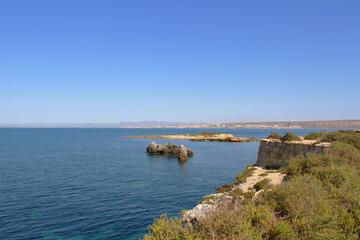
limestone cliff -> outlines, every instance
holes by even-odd
[[[284,141],[273,139],[261,139],[258,153],[258,157],[255,165],[260,166],[282,166],[290,159],[299,155],[304,155],[308,153],[322,153],[323,149],[329,147],[331,143],[319,143],[315,140],[290,141]]]

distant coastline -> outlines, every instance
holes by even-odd
[[[329,121],[295,121],[251,122],[225,123],[208,124],[206,123],[177,122],[155,121],[128,122],[110,123],[89,123],[67,124],[4,124],[6,123],[0,124],[0,128],[181,128],[209,128],[232,129],[360,129],[360,120],[333,120]]]

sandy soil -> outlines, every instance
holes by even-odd
[[[275,186],[281,183],[286,175],[281,173],[275,172],[272,173],[271,170],[267,170],[261,167],[254,167],[257,168],[253,171],[253,175],[247,178],[246,182],[241,184],[234,188],[239,188],[246,192],[248,191],[248,188],[252,187],[258,182],[264,179],[269,179],[269,183]],[[265,176],[261,176],[259,175],[263,173],[267,173],[267,175]]]

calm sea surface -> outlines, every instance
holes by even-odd
[[[0,239],[137,239],[147,233],[147,226],[152,223],[153,219],[165,211],[169,216],[179,215],[182,209],[191,209],[205,195],[215,192],[214,188],[233,181],[236,175],[242,172],[247,165],[256,163],[258,143],[191,142],[186,140],[173,140],[173,144],[182,144],[193,149],[195,155],[185,163],[180,163],[174,158],[147,155],[144,151],[152,140],[124,138],[117,137],[125,135],[160,134],[176,134],[197,133],[209,130],[199,129],[0,129]],[[264,138],[275,130],[231,129],[211,129],[212,132],[232,133],[237,136]],[[291,130],[300,135],[307,134],[315,130]],[[166,143],[168,140],[156,140],[157,143]],[[276,132],[283,133],[289,130],[276,130]]]

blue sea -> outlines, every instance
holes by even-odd
[[[258,143],[193,142],[186,140],[173,140],[173,144],[183,144],[193,150],[196,155],[182,164],[174,158],[147,155],[144,151],[153,140],[145,139],[122,138],[118,136],[127,135],[162,134],[177,134],[200,133],[209,129],[6,129],[0,129],[0,239],[135,239],[142,238],[147,231],[147,226],[152,223],[154,218],[166,212],[169,216],[178,216],[183,209],[193,208],[203,196],[216,192],[215,188],[224,183],[231,183],[237,174],[241,173],[247,165],[256,163]],[[211,129],[212,132],[232,133],[236,136],[264,138],[274,131],[284,134],[287,130],[230,129]],[[315,130],[290,130],[303,136]],[[156,140],[157,143],[167,143],[169,140]]]

